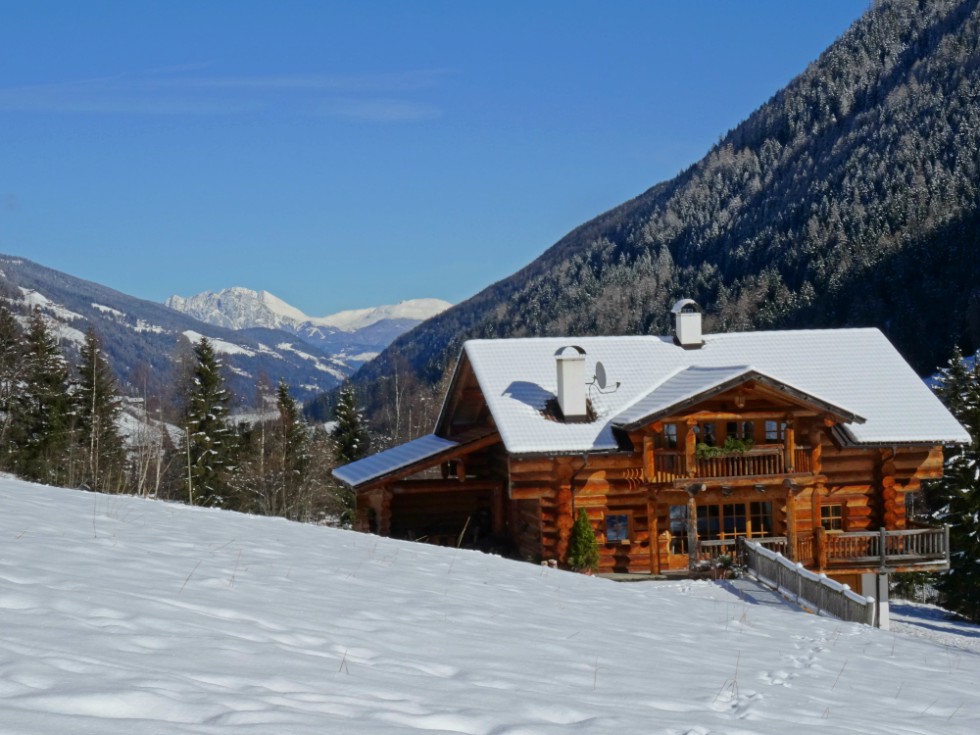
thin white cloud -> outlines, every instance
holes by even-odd
[[[320,104],[319,114],[324,117],[340,118],[368,122],[410,122],[434,119],[440,115],[440,110],[435,106],[395,99],[373,98],[347,98],[343,99],[333,99]]]
[[[0,110],[10,112],[74,114],[199,115],[238,115],[274,109],[302,114],[382,122],[400,122],[429,119],[438,115],[440,110],[414,98],[417,93],[436,87],[446,73],[438,70],[422,70],[382,74],[269,75],[246,77],[199,76],[189,72],[202,71],[203,64],[155,70],[143,75],[123,75],[40,85],[0,88]]]

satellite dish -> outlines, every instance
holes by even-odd
[[[604,390],[606,388],[607,378],[604,366],[601,362],[597,361],[595,368],[595,380],[600,390]]]

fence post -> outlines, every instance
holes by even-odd
[[[887,532],[885,527],[880,527],[880,568],[885,569],[887,565]]]

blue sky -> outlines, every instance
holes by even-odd
[[[0,249],[152,301],[237,285],[270,291],[313,316],[422,296],[460,301],[527,264],[573,227],[677,174],[808,65],[868,7],[867,0],[692,2],[428,2],[232,1],[0,2]]]

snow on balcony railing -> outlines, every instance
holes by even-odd
[[[865,598],[855,593],[847,586],[834,581],[821,574],[816,574],[805,569],[802,564],[791,562],[781,555],[754,542],[743,538],[743,560],[751,574],[764,583],[774,587],[789,598],[806,607],[811,607],[819,614],[826,614],[843,620],[873,625],[875,618],[875,598]]]

